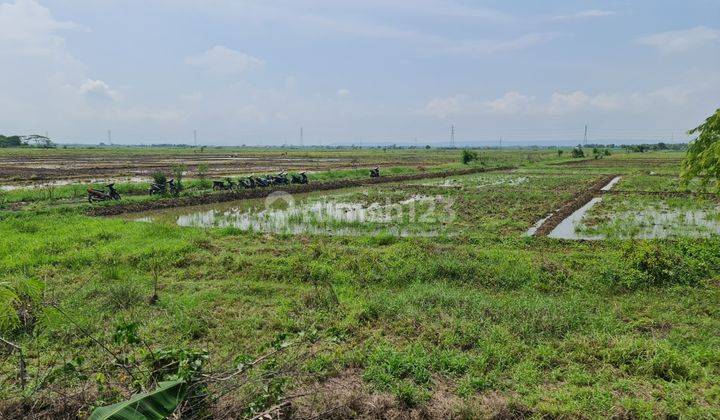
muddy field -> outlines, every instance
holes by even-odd
[[[288,171],[317,171],[354,168],[370,165],[380,164],[388,166],[405,165],[435,165],[450,160],[441,153],[424,153],[407,154],[393,153],[353,154],[346,151],[304,152],[258,151],[210,151],[200,152],[199,149],[177,151],[171,150],[159,153],[155,150],[123,153],[105,152],[101,150],[85,151],[62,151],[43,153],[27,153],[23,152],[0,154],[0,183],[28,183],[36,181],[74,180],[81,181],[103,178],[117,178],[146,177],[157,171],[169,173],[174,165],[185,165],[190,174],[195,173],[200,165],[204,164],[208,166],[208,176],[234,175],[267,172]]]

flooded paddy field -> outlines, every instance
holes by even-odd
[[[213,204],[131,214],[126,217],[130,220],[142,222],[167,223],[185,227],[212,228],[228,228],[240,231],[281,234],[351,235],[386,234],[404,236],[435,236],[446,233],[445,226],[453,220],[452,202],[444,195],[410,195],[403,190],[361,189],[352,189],[333,192],[298,194],[275,193],[266,198]]]
[[[275,193],[265,198],[128,214],[127,219],[206,228],[235,228],[239,230],[291,234],[351,235],[381,233],[403,236],[469,235],[488,234],[496,235],[515,234],[523,231],[531,220],[587,188],[594,178],[582,175],[570,175],[563,177],[524,176],[490,172],[477,174],[435,178],[356,189],[300,194]]]
[[[602,198],[602,202],[590,209],[578,223],[576,229],[577,235],[598,238],[650,239],[655,238],[694,238],[720,235],[720,197],[713,199],[702,197],[685,197],[671,198],[625,195],[609,195]]]
[[[234,192],[215,191],[191,178],[179,197],[148,196],[147,181],[122,183],[121,201],[92,204],[59,186],[50,196],[45,189],[4,191],[0,208],[0,334],[23,352],[4,352],[0,363],[0,412],[13,419],[31,406],[54,418],[71,409],[84,419],[96,406],[124,400],[134,383],[149,383],[155,355],[199,367],[207,394],[220,397],[207,410],[230,410],[250,418],[280,404],[289,404],[298,416],[335,410],[340,418],[360,411],[370,417],[394,413],[411,418],[437,412],[450,419],[464,413],[469,418],[581,418],[596,412],[598,417],[641,418],[669,417],[718,418],[717,390],[720,385],[720,287],[720,213],[717,200],[707,195],[677,193],[678,154],[619,154],[587,164],[552,151],[539,152],[522,150],[489,152],[485,161],[462,165],[458,150],[429,159],[455,159],[419,169],[397,153],[373,150],[356,152],[362,159],[406,162],[402,167],[383,167],[384,183],[346,185],[369,179],[366,168],[321,170],[311,173],[309,186],[330,182],[327,189],[289,195],[272,188],[254,192],[268,196],[238,200]],[[570,240],[526,232],[552,219],[556,229],[570,218],[571,233],[598,240]],[[474,173],[448,175],[443,171],[472,169]],[[312,158],[339,158],[333,150]],[[124,212],[162,205],[164,210]],[[654,168],[650,160],[669,158]],[[20,381],[20,366],[24,366],[26,382]]]

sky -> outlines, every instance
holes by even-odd
[[[720,107],[720,0],[557,1],[351,0],[0,0],[0,134],[47,134],[56,141],[70,143],[108,142],[108,129],[114,144],[193,143],[196,129],[199,145],[295,145],[310,144],[448,144],[452,125],[457,145],[532,144],[572,144],[582,139],[587,124],[589,142],[682,141],[686,132]]]

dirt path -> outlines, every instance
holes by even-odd
[[[369,178],[319,182],[302,185],[293,185],[277,188],[243,190],[209,194],[198,196],[162,199],[140,203],[124,203],[115,205],[96,207],[90,209],[85,213],[92,216],[105,216],[144,211],[215,203],[247,199],[255,199],[265,197],[272,193],[281,191],[293,194],[348,188],[378,184],[462,175],[487,172],[506,171],[515,167],[499,167],[497,168],[478,168],[438,172],[429,172],[405,175],[389,176],[378,178]]]
[[[617,175],[608,175],[600,178],[596,181],[586,190],[578,194],[565,204],[557,211],[545,220],[535,231],[534,236],[546,236],[565,219],[582,207],[595,197],[603,193],[602,188],[612,181]]]

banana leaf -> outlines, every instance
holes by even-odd
[[[161,382],[157,388],[150,392],[135,395],[126,401],[103,407],[96,408],[90,416],[90,420],[127,420],[164,419],[171,414],[185,397],[186,391],[186,382],[182,380]]]

